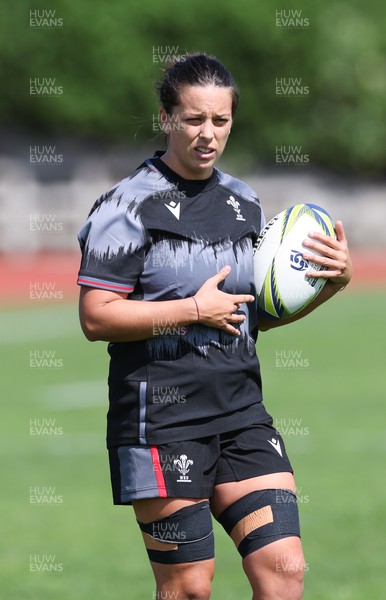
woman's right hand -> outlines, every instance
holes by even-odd
[[[240,324],[246,317],[242,314],[234,314],[244,302],[251,302],[255,299],[250,294],[230,294],[222,292],[218,288],[219,283],[225,279],[231,271],[230,267],[226,266],[203,284],[194,297],[198,308],[197,312],[192,297],[177,300],[159,301],[127,300],[127,294],[89,287],[82,287],[80,295],[80,319],[83,331],[88,340],[93,341],[100,340],[110,342],[128,342],[148,339],[159,335],[159,324],[166,328],[173,328],[192,325],[198,321],[207,326],[221,329],[235,336],[241,335],[239,331],[234,325]]]
[[[241,323],[247,318],[242,314],[235,314],[239,309],[241,304],[248,302],[252,302],[256,299],[251,294],[231,294],[223,292],[218,289],[218,285],[231,273],[231,266],[224,266],[218,273],[207,280],[196,293],[194,297],[197,303],[199,318],[199,322],[207,326],[222,329],[231,334],[237,336],[241,335],[239,329],[233,326]]]

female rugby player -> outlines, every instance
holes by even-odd
[[[213,515],[229,533],[241,556],[255,599],[295,600],[302,597],[304,567],[293,473],[283,442],[263,404],[259,363],[255,349],[258,331],[299,319],[330,298],[351,280],[351,264],[342,223],[336,222],[337,241],[320,233],[308,237],[306,257],[329,270],[310,271],[309,276],[329,278],[322,292],[307,309],[284,322],[259,322],[254,297],[252,246],[266,222],[258,198],[247,184],[214,168],[227,143],[240,96],[229,72],[217,59],[197,53],[176,61],[167,68],[157,88],[160,102],[160,120],[167,138],[167,150],[145,160],[132,174],[109,190],[95,204],[79,237],[83,257],[79,274],[81,326],[88,340],[107,340],[110,357],[108,426],[107,434],[114,504],[132,504],[156,579],[158,597],[203,600],[210,597],[214,566]]]

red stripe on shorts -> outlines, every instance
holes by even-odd
[[[167,497],[167,493],[165,481],[164,476],[161,465],[159,456],[159,452],[157,446],[151,446],[150,448],[154,471],[156,477],[157,485],[160,497]]]

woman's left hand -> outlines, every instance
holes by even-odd
[[[308,248],[302,255],[306,260],[322,266],[322,269],[318,271],[310,269],[306,272],[307,277],[323,277],[329,280],[330,284],[338,291],[343,288],[349,283],[352,276],[352,264],[343,225],[341,221],[336,221],[335,228],[337,240],[322,233],[316,232],[310,232],[308,237],[302,244]],[[311,251],[316,251],[321,254],[315,254]]]

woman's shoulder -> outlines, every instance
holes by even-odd
[[[169,186],[170,185],[160,172],[152,167],[150,161],[146,160],[129,175],[117,183],[112,188],[118,193],[127,193],[131,195],[134,194],[137,198],[141,197],[144,198],[150,193],[154,193]]]
[[[145,161],[127,176],[115,183],[105,192],[100,196],[93,206],[90,214],[101,207],[101,205],[114,204],[117,209],[119,206],[127,208],[128,203],[132,207],[139,204],[149,196],[159,193],[163,190],[167,189],[170,185],[159,172],[152,168],[151,163]]]
[[[252,187],[243,180],[235,177],[218,169],[217,168],[218,176],[218,183],[232,192],[246,200],[251,201],[255,203],[260,203],[256,191]]]

